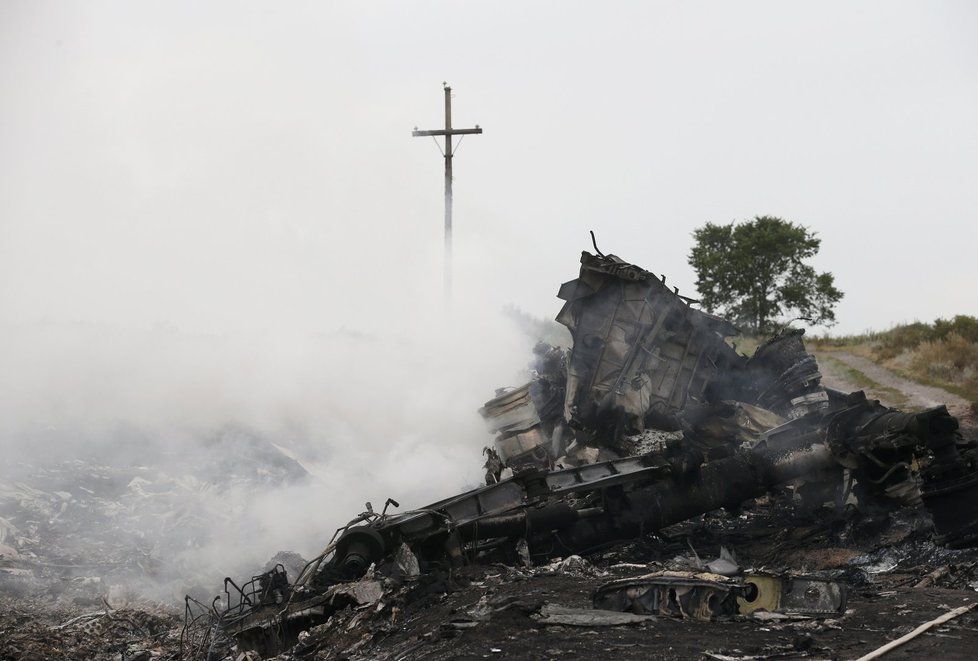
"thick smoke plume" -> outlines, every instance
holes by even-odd
[[[351,325],[320,333],[261,331],[198,335],[167,328],[142,330],[113,325],[55,323],[7,324],[2,328],[7,364],[0,377],[0,430],[5,461],[0,480],[9,501],[19,484],[37,485],[38,468],[56,467],[57,485],[47,471],[47,492],[62,494],[42,508],[41,518],[77,517],[78,528],[87,522],[78,505],[94,488],[83,482],[90,466],[109,466],[122,482],[106,497],[119,499],[109,522],[126,521],[122,527],[78,531],[85,543],[60,540],[80,563],[99,563],[99,549],[141,548],[153,565],[147,576],[132,574],[137,590],[169,599],[195,584],[212,586],[226,574],[251,574],[280,549],[312,556],[326,544],[334,529],[364,509],[365,500],[380,506],[390,496],[406,507],[419,506],[480,482],[480,450],[490,440],[475,409],[493,394],[493,387],[517,382],[533,341],[499,311],[484,312],[477,303],[454,306],[450,314],[435,301],[378,329],[362,331]]]

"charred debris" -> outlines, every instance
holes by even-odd
[[[324,551],[293,576],[280,564],[242,584],[226,578],[224,594],[208,605],[187,597],[182,653],[185,658],[311,658],[311,654],[371,657],[370,647],[397,627],[398,600],[449,585],[473,566],[500,567],[495,575],[541,568],[596,577],[588,558],[662,539],[663,531],[711,512],[725,511],[736,530],[740,508],[759,498],[779,513],[781,527],[807,515],[844,523],[857,518],[865,528],[897,511],[919,511],[930,544],[949,549],[978,547],[978,450],[945,406],[911,413],[890,409],[863,395],[824,388],[816,359],[803,347],[802,330],[785,329],[746,358],[727,341],[738,332],[730,322],[699,310],[661,277],[615,256],[583,252],[579,277],[562,285],[557,296],[565,303],[556,320],[571,331],[571,348],[536,346],[530,383],[501,391],[480,410],[495,440],[486,451],[486,485],[412,511],[400,511],[392,498],[378,512],[370,506],[338,531]],[[648,563],[619,563],[616,578],[594,584],[589,609],[537,604],[533,619],[568,626],[614,625],[666,616],[707,620],[755,615],[770,618],[841,616],[852,586],[845,576],[742,569],[727,548],[714,561],[702,561],[694,550],[689,566],[650,572]],[[485,598],[465,617],[444,626],[465,629],[514,604],[485,604]],[[385,625],[359,631],[357,623],[383,610]]]

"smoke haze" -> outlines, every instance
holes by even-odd
[[[824,241],[815,267],[833,272],[846,296],[838,311],[841,332],[978,311],[977,222],[978,13],[973,3],[688,3],[635,3],[610,10],[583,3],[526,2],[509,7],[450,3],[6,2],[0,5],[0,369],[0,480],[15,481],[33,464],[79,458],[128,464],[165,474],[182,507],[200,512],[198,546],[154,539],[172,562],[166,577],[249,571],[280,549],[312,554],[368,500],[418,505],[480,482],[480,449],[489,440],[475,411],[499,386],[518,384],[532,342],[499,313],[510,302],[540,317],[554,317],[558,284],[574,277],[588,229],[596,229],[600,247],[662,274],[690,295],[694,278],[686,262],[693,227],[769,213],[811,226]],[[456,298],[446,315],[441,294],[441,159],[432,143],[410,137],[410,129],[440,126],[443,79],[455,86],[455,123],[484,126],[485,135],[465,137],[456,160]],[[222,479],[223,457],[254,448],[252,440],[300,463],[308,477],[249,487]],[[923,250],[926,267],[909,259]]]
[[[154,576],[174,593],[194,581],[210,585],[225,574],[251,574],[280,549],[312,556],[327,542],[333,530],[362,510],[367,499],[381,506],[391,496],[407,507],[420,506],[481,482],[480,452],[489,439],[475,410],[494,393],[489,385],[515,384],[530,354],[530,339],[499,313],[459,308],[446,320],[442,309],[417,306],[414,316],[394,321],[386,331],[371,333],[342,328],[322,334],[189,334],[169,329],[125,330],[108,326],[52,323],[3,329],[9,359],[0,381],[2,432],[6,479],[20,481],[37,466],[61,465],[72,460],[139,469],[118,500],[131,516],[145,518],[145,527],[126,525],[163,561]],[[179,519],[170,530],[150,514]],[[62,485],[62,491],[81,497],[75,485]],[[134,540],[114,539],[110,542],[125,546]],[[189,528],[183,512],[195,518]]]

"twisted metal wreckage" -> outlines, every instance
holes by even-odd
[[[373,566],[410,574],[470,563],[536,561],[583,552],[638,537],[713,510],[732,507],[791,482],[800,501],[841,503],[853,496],[864,507],[922,501],[933,518],[938,543],[953,547],[978,546],[978,449],[959,435],[957,421],[944,406],[908,414],[867,399],[862,392],[846,393],[823,387],[815,358],[805,351],[801,330],[784,330],[747,358],[725,341],[738,332],[731,323],[700,311],[653,273],[596,250],[582,253],[580,276],[562,286],[558,295],[565,303],[556,320],[569,329],[574,343],[568,351],[538,344],[533,381],[520,388],[500,392],[480,411],[495,436],[495,450],[487,450],[487,485],[408,512],[390,513],[391,499],[379,514],[370,508],[338,531],[331,543],[290,582],[281,564],[241,586],[226,578],[224,598],[207,607],[188,598],[186,633],[203,627],[208,634],[186,642],[201,656],[221,641],[235,640],[239,648],[274,654],[296,643],[298,633],[324,621],[343,604],[366,603],[378,584],[359,580]],[[774,604],[814,592],[819,598],[809,608],[844,608],[842,588],[799,577],[748,577],[740,579],[663,575],[616,581],[593,595],[596,608],[663,614],[706,610],[705,616],[759,608],[758,588],[774,583],[763,599]],[[686,603],[703,584],[710,598]]]

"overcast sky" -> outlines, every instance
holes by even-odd
[[[432,140],[411,138],[412,127],[437,128],[442,122],[442,80],[454,85],[456,125],[481,124],[486,134],[465,138],[456,158],[457,296],[476,296],[494,308],[510,302],[539,315],[555,316],[557,286],[576,275],[579,250],[591,247],[586,230],[595,229],[600,247],[662,274],[690,294],[695,279],[686,261],[693,228],[770,213],[810,226],[823,238],[816,267],[832,271],[846,296],[838,310],[840,332],[885,327],[895,322],[978,311],[978,3],[972,2],[397,2],[3,2],[0,18],[0,320],[75,322],[137,327],[165,326],[188,331],[367,328],[412,312],[415,300],[441,293],[442,162]]]

